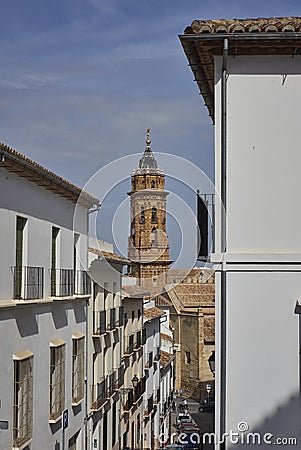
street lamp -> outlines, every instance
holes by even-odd
[[[212,352],[209,358],[208,359],[209,366],[211,371],[214,377],[215,375],[215,351],[212,351]]]

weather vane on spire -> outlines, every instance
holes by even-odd
[[[150,136],[150,128],[147,128],[146,132],[147,130],[147,136],[146,143],[148,147],[151,143]]]

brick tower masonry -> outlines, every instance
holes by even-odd
[[[131,273],[139,279],[139,283],[149,287],[161,285],[165,283],[165,273],[170,267],[168,238],[166,234],[166,198],[169,193],[164,190],[165,180],[165,175],[160,169],[150,147],[150,129],[147,129],[146,147],[142,157],[139,162],[139,167],[132,172],[131,179],[130,203],[130,236],[128,242],[128,257],[131,262]]]

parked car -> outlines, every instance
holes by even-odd
[[[183,412],[187,413],[189,411],[189,407],[186,401],[186,403],[185,403],[183,402],[178,405],[178,410],[179,412]]]
[[[198,427],[196,425],[193,421],[187,422],[189,421],[184,421],[183,423],[182,421],[179,427],[179,432],[191,430],[194,430],[199,431]]]
[[[184,449],[195,450],[202,450],[203,448],[203,439],[202,434],[199,429],[200,428],[194,427],[190,428],[184,428],[183,431],[179,434],[178,441],[182,446],[183,444]]]
[[[172,445],[168,445],[164,448],[171,450],[185,450],[184,447],[184,446],[176,444],[170,444]]]
[[[209,399],[205,399],[201,400],[199,408],[200,413],[201,412],[209,412],[213,413],[215,409],[215,401],[214,397],[209,397]]]
[[[182,420],[186,419],[190,419],[191,421],[191,416],[188,414],[184,412],[180,412],[177,416],[176,420],[176,424],[177,426],[180,425],[181,421]]]

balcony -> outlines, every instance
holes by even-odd
[[[58,297],[65,297],[74,295],[74,271],[71,269],[51,269],[51,296]]]
[[[98,411],[105,402],[106,402],[107,398],[106,392],[107,390],[107,380],[108,379],[104,378],[100,382],[96,384],[91,386],[91,408],[89,408],[93,411]]]
[[[136,334],[136,339],[134,347],[134,350],[139,350],[139,349],[141,346],[141,331],[137,331]]]
[[[124,341],[124,354],[126,355],[130,355],[134,350],[134,335],[128,335],[130,336],[125,336]]]
[[[108,311],[110,311],[110,320],[108,324],[107,322],[107,331],[111,331],[115,329],[116,329],[116,308],[112,308]]]
[[[144,416],[147,417],[150,415],[153,409],[153,396],[149,397],[151,398],[148,398],[145,410],[144,411]]]
[[[138,383],[136,388],[134,388],[134,403],[137,403],[142,396],[145,391],[145,385],[146,385],[145,381],[145,377],[141,378]]]
[[[116,381],[117,377],[115,370],[114,372],[110,373],[107,378],[107,398],[110,398],[113,394],[115,390],[116,385]]]
[[[91,293],[91,281],[90,274],[87,272],[82,270],[78,270],[77,272],[76,270],[75,289],[75,294],[78,295],[90,295]]]
[[[149,370],[152,367],[153,363],[153,352],[149,352],[147,355],[147,359],[145,363],[145,370]]]
[[[145,345],[146,343],[146,330],[144,327],[142,330],[142,345]]]
[[[117,390],[123,386],[124,382],[124,367],[122,366],[120,366],[116,371],[117,376],[115,382],[115,390]]]
[[[154,357],[154,361],[156,362],[160,361],[160,347],[156,347],[156,351]]]
[[[106,311],[93,311],[93,332],[92,330],[93,336],[99,336],[105,333],[106,333]]]
[[[120,306],[118,312],[118,319],[116,325],[119,327],[123,327],[124,325],[124,307],[122,306]]]
[[[124,412],[129,412],[131,409],[134,403],[134,397],[132,389],[127,395],[127,400],[124,404],[123,409]]]
[[[158,404],[160,401],[160,388],[158,388],[156,392],[156,396],[155,396],[153,401],[154,405],[158,405]]]
[[[39,267],[23,266],[19,267],[15,266],[13,269],[13,298],[17,300],[24,300],[39,299],[43,298],[44,290],[44,267]]]

